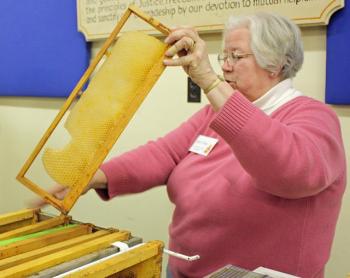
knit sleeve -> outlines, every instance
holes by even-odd
[[[109,199],[117,195],[141,192],[158,185],[163,185],[167,183],[167,180],[173,169],[188,152],[190,146],[196,137],[200,129],[204,126],[204,122],[208,123],[207,117],[210,117],[211,107],[207,106],[195,114],[187,121],[163,137],[160,138],[155,141],[151,141],[146,144],[112,159],[102,165],[101,170],[105,173],[108,183],[108,190],[96,190],[102,199]]]
[[[227,102],[211,123],[211,128],[221,135],[230,146],[241,164],[250,175],[259,189],[277,196],[288,198],[298,198],[315,195],[334,183],[345,172],[345,157],[341,134],[339,121],[336,115],[327,105],[306,97],[299,97],[282,106],[270,116],[264,113],[243,97],[240,93],[235,93]]]

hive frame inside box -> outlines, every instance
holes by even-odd
[[[74,227],[56,232],[0,245],[0,277],[26,277],[34,274],[38,277],[53,277],[68,270],[75,269],[68,277],[112,277],[126,278],[132,275],[139,277],[161,277],[161,264],[163,243],[159,241],[150,241],[142,245],[138,245],[124,253],[116,247],[111,247],[111,244],[117,241],[130,242],[134,239],[128,231],[121,231],[117,229],[105,229],[71,220],[71,218],[65,215],[53,218],[41,213],[39,209],[26,209],[0,216],[0,241],[41,231],[45,229],[56,227],[62,224],[75,224]],[[100,261],[97,255],[102,257],[109,256]],[[89,265],[88,263],[97,259],[97,261]],[[86,267],[76,269],[82,264]]]
[[[64,199],[61,200],[56,198],[50,193],[46,191],[29,179],[25,175],[49,138],[73,102],[77,97],[100,61],[104,56],[108,57],[108,48],[112,45],[121,29],[132,14],[136,15],[159,31],[164,35],[168,35],[171,30],[152,17],[142,12],[138,7],[131,4],[121,18],[109,37],[103,45],[101,49],[93,60],[88,68],[79,81],[53,121],[27,160],[17,176],[17,180],[48,202],[64,214],[67,214],[81,194],[88,183],[103,161],[126,126],[132,115],[137,109],[146,95],[141,95],[135,99],[118,123],[113,129],[113,135],[108,138],[100,152],[94,157],[93,162],[88,168],[81,179],[72,186]],[[153,85],[153,83],[160,75],[164,68],[153,68],[154,80],[146,80],[142,87],[143,91],[149,91]]]

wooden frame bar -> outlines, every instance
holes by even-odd
[[[23,227],[13,230],[0,234],[0,240],[8,239],[11,238],[36,232],[42,231],[42,230],[51,228],[59,225],[66,224],[70,221],[71,218],[67,216],[63,215],[57,217],[46,220],[27,226]]]
[[[134,5],[129,7],[121,18],[111,34],[102,47],[71,93],[55,118],[21,169],[17,176],[17,180],[51,204],[64,214],[68,213],[76,201],[80,196],[88,183],[103,161],[118,138],[121,133],[125,128],[129,120],[128,117],[122,117],[117,126],[113,130],[114,136],[106,141],[104,146],[96,157],[93,158],[94,163],[89,166],[82,179],[75,183],[71,188],[63,200],[56,199],[51,193],[46,191],[25,176],[29,169],[51,135],[73,102],[77,97],[100,61],[104,56],[108,57],[108,49],[116,39],[118,34],[132,13],[136,15],[166,36],[171,30],[152,17],[144,13]],[[162,64],[157,64],[148,75],[152,77],[142,86],[141,90],[149,90],[165,68]],[[131,115],[135,112],[146,95],[136,98],[126,113],[126,115]]]
[[[23,210],[14,212],[1,215],[0,218],[0,234],[6,232],[35,223],[39,221],[39,217],[38,216],[41,210],[37,209],[25,209]]]
[[[79,271],[74,272],[65,276],[70,278],[81,277],[91,277],[98,278],[107,277],[116,273],[118,273],[118,277],[148,277],[161,278],[161,267],[163,243],[159,241],[150,241],[141,246],[116,256],[94,265],[90,266]],[[133,276],[130,272],[136,272]]]
[[[4,214],[0,216],[0,226],[2,225],[6,225],[10,224],[14,222],[30,219],[34,218],[36,214],[41,210],[37,209],[25,209],[23,210],[22,210],[5,214]]]

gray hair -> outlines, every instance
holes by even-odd
[[[270,13],[261,12],[248,16],[231,16],[228,20],[224,33],[224,37],[231,31],[235,29],[245,27],[250,31],[251,37],[251,48],[257,62],[260,67],[270,72],[276,73],[281,72],[282,80],[294,77],[303,64],[304,57],[303,50],[303,46],[301,38],[300,29],[290,20],[284,17]]]

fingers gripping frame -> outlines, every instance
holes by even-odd
[[[63,200],[58,199],[52,194],[48,192],[25,176],[28,171],[50,137],[74,101],[79,95],[83,87],[86,83],[103,57],[108,58],[109,54],[108,50],[116,39],[118,34],[130,16],[133,14],[145,21],[163,34],[168,35],[171,30],[152,17],[142,12],[138,7],[131,5],[123,15],[109,37],[103,45],[100,50],[71,93],[55,118],[38,143],[20,171],[17,176],[17,180],[37,194],[64,214],[67,214],[82,193],[84,189],[107,155],[112,147],[147,94],[163,71],[164,67],[161,63],[152,68],[149,74],[150,78],[146,79],[139,90],[141,93],[136,97],[122,116],[118,118],[118,123],[112,127],[111,133],[114,136],[109,136],[104,143],[99,149],[98,154],[94,156],[93,162],[89,164],[86,170],[79,180],[72,186]]]

